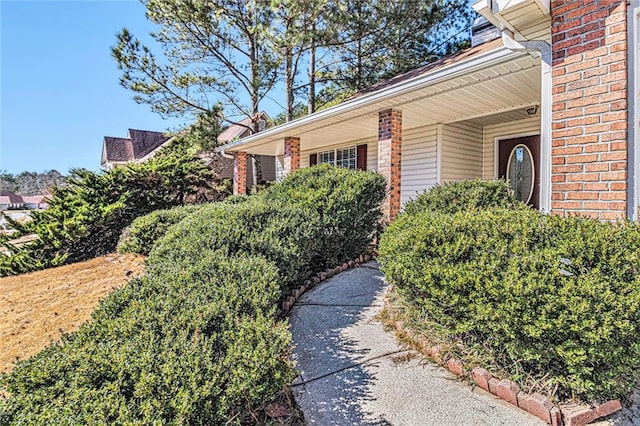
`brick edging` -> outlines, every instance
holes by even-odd
[[[489,371],[483,368],[475,368],[471,370],[460,360],[454,358],[444,359],[441,352],[441,347],[437,345],[433,346],[430,342],[416,334],[414,330],[404,326],[404,322],[397,318],[387,297],[384,303],[390,319],[398,333],[408,338],[419,351],[433,359],[437,363],[446,368],[452,373],[458,376],[472,381],[479,387],[499,398],[508,402],[554,426],[582,426],[620,410],[622,406],[619,400],[612,400],[593,407],[582,405],[564,405],[558,406],[554,404],[546,397],[538,393],[529,394],[521,391],[518,384],[508,379],[499,380],[493,377]]]
[[[290,296],[285,299],[282,303],[282,310],[285,316],[288,314],[295,303],[304,293],[317,285],[339,273],[371,260],[373,258],[368,254],[366,255],[361,255],[355,259],[351,260],[333,268],[329,268],[324,271],[319,272],[310,279],[304,281],[302,285],[292,291]]]

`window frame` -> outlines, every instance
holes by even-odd
[[[358,170],[358,152],[357,145],[350,145],[350,146],[334,148],[334,149],[322,151],[317,152],[317,164],[330,164],[337,167],[341,167],[354,170]],[[338,160],[338,151],[350,151],[347,157],[342,159]],[[352,163],[353,167],[347,167],[338,164],[339,161],[343,163],[345,162]],[[326,155],[330,155],[332,157],[332,161],[323,161],[323,157]],[[350,155],[352,150],[353,156]]]

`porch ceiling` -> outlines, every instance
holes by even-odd
[[[466,74],[462,74],[385,98],[342,113],[314,120],[307,120],[296,126],[294,121],[285,129],[272,128],[262,136],[258,134],[251,137],[246,142],[224,148],[227,152],[244,151],[255,154],[272,155],[282,155],[284,151],[284,136],[300,137],[302,150],[377,136],[379,111],[393,107],[403,111],[403,129],[409,129],[437,123],[447,123],[465,120],[480,120],[509,111],[519,110],[511,114],[522,115],[526,107],[540,104],[541,80],[540,59],[529,54],[505,52],[504,59],[485,67],[480,67]]]

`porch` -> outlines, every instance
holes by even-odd
[[[280,179],[297,168],[325,162],[377,171],[386,176],[389,186],[389,199],[384,207],[386,216],[393,218],[405,203],[423,191],[437,184],[465,179],[501,177],[505,170],[498,157],[501,140],[541,135],[541,58],[535,53],[515,52],[503,47],[501,40],[494,40],[374,86],[341,104],[221,147],[226,152],[236,155],[236,192],[243,192],[242,169],[248,153],[276,156],[276,177]],[[545,185],[544,176],[538,170],[550,166],[550,150],[547,138],[538,138],[537,165],[532,172],[544,178],[537,185]],[[547,210],[550,197],[538,187],[536,205]]]

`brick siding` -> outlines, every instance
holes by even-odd
[[[247,164],[247,152],[235,152],[234,155],[233,187],[233,194],[246,194],[247,184],[246,186]]]
[[[300,168],[300,139],[296,137],[285,137],[284,144],[284,165],[283,165],[285,176],[292,172]]]
[[[401,205],[401,157],[402,135],[402,111],[393,109],[388,109],[379,112],[378,133],[378,159],[377,172],[384,176],[387,182],[388,195],[385,200],[382,207],[384,215],[386,220],[391,221],[395,218],[400,211]]]
[[[627,24],[626,1],[599,0],[552,0],[552,7],[553,100],[552,125],[552,173],[551,177],[552,193],[551,207],[553,213],[561,215],[580,214],[607,220],[626,217],[627,181]]]

